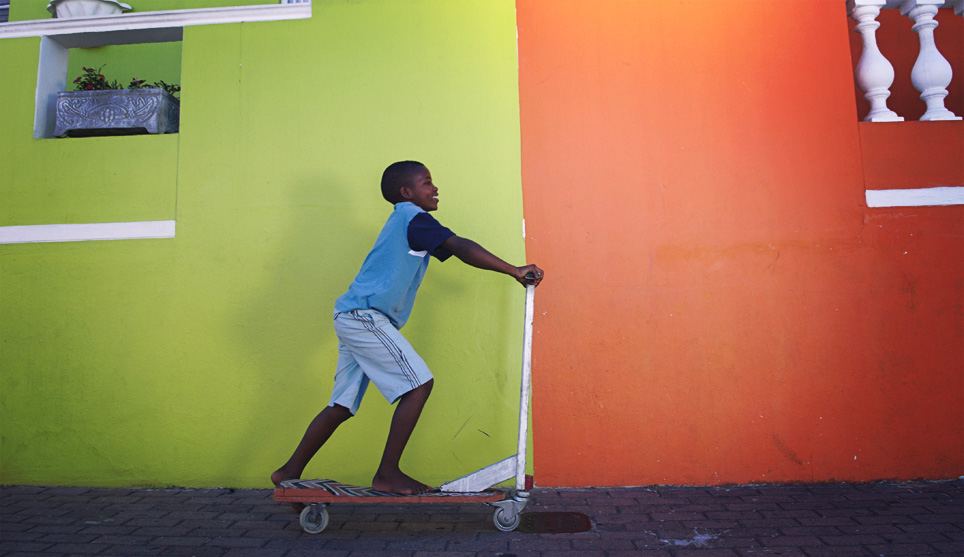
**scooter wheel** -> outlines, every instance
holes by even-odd
[[[499,508],[494,512],[493,519],[494,524],[499,531],[508,532],[515,530],[521,522],[521,517],[519,513],[511,514],[502,508]]]
[[[327,510],[324,505],[312,504],[304,508],[300,515],[300,523],[305,532],[312,534],[317,534],[325,530],[329,522],[329,518]]]

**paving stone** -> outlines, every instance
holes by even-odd
[[[773,538],[764,538],[760,539],[762,545],[770,547],[789,547],[818,546],[824,545],[822,541],[818,538],[813,536],[781,536]]]
[[[823,542],[830,546],[864,546],[874,544],[886,543],[886,538],[878,535],[824,535],[820,537]]]
[[[875,555],[867,549],[861,546],[837,546],[835,547],[808,547],[800,548],[807,557],[858,557]]]
[[[67,555],[93,555],[103,552],[107,546],[102,544],[97,544],[78,542],[73,542],[69,543],[56,543],[46,550],[44,554],[59,553]]]
[[[795,527],[799,526],[803,523],[797,519],[767,518],[759,518],[757,519],[744,519],[739,521],[740,524],[748,528],[772,528]]]
[[[94,542],[93,541],[98,537],[93,535],[60,534],[59,534],[45,534],[35,540],[40,543],[76,543],[81,544]],[[4,538],[7,539],[7,534],[4,532]]]
[[[772,511],[764,510],[759,513],[763,518],[772,519],[785,518],[789,519],[812,518],[817,518],[821,516],[812,510],[807,509],[805,510],[786,510]]]
[[[758,557],[762,555],[767,556],[805,557],[807,557],[802,548],[792,547],[768,547],[766,548],[756,547],[750,548],[739,548],[734,550],[738,556],[747,556]]]
[[[734,529],[740,527],[740,522],[736,520],[702,520],[700,521],[691,521],[693,522],[683,521],[683,526],[687,528],[723,529]]]
[[[840,525],[837,529],[846,534],[878,534],[899,535],[904,531],[896,526],[890,525]]]
[[[383,551],[386,544],[386,541],[377,540],[353,539],[351,540],[329,540],[325,542],[325,547],[329,549],[346,549],[352,551]]]
[[[148,527],[138,528],[131,533],[134,535],[149,536],[153,538],[160,537],[175,537],[186,536],[194,529],[190,527],[180,526],[175,526],[171,527],[167,526],[163,526],[159,527]]]
[[[925,544],[890,543],[886,545],[872,545],[866,547],[873,553],[880,555],[885,555],[889,557],[901,555],[927,555],[940,554],[940,551]],[[960,550],[956,553],[950,555],[961,555]]]
[[[345,550],[326,550],[328,549],[301,550],[295,549],[297,550],[292,550],[285,554],[285,557],[348,557],[350,552]]]
[[[507,553],[509,546],[509,539],[498,539],[488,538],[486,539],[460,540],[453,540],[449,539],[445,548],[447,551],[460,552],[478,552],[499,553]]]
[[[538,551],[561,550],[572,550],[572,542],[564,537],[560,538],[529,537],[511,540],[509,544],[509,551],[514,553],[520,551]]]
[[[673,553],[674,557],[734,557],[738,555],[734,550],[725,548],[709,549],[704,549],[696,548],[694,549],[682,549],[674,550]]]
[[[389,541],[386,546],[385,551],[392,555],[395,555],[404,552],[429,551],[430,552],[440,552],[445,550],[448,542],[443,539],[424,540],[422,539],[410,539],[412,540],[394,541]]]
[[[231,549],[224,553],[223,557],[283,557],[287,552],[287,550],[267,550],[264,548],[234,548],[236,549]]]
[[[820,511],[820,515],[827,518],[834,517],[843,517],[855,519],[855,517],[868,516],[872,516],[874,513],[869,509],[842,509],[835,508],[831,509],[827,509]]]
[[[161,554],[166,557],[171,556],[198,557],[222,557],[225,553],[222,548],[212,547],[178,546],[170,546],[164,548]]]
[[[959,541],[964,542],[964,530],[953,530],[941,532],[951,540],[955,540]]]
[[[907,515],[891,515],[887,516],[859,516],[854,518],[859,524],[873,525],[895,525],[916,524],[918,523],[915,518]]]
[[[954,554],[964,554],[964,545],[959,541],[937,542],[929,544],[941,553]]]
[[[152,557],[162,554],[163,548],[157,547],[141,547],[133,548],[130,546],[110,546],[98,555],[99,557],[103,556],[112,557]]]
[[[914,516],[915,520],[921,523],[928,524],[942,523],[953,524],[960,524],[964,523],[964,513],[959,514],[920,514]]]
[[[620,550],[625,550],[634,549],[634,545],[632,541],[628,539],[610,539],[605,536],[597,536],[592,539],[576,539],[572,540],[572,548],[575,550],[583,550],[598,549],[607,551]]]
[[[834,527],[826,526],[797,526],[793,527],[784,527],[779,529],[782,535],[791,536],[838,536],[842,535],[842,532]]]
[[[677,512],[671,511],[666,513],[652,513],[652,519],[655,521],[693,521],[704,520],[708,518],[707,516],[701,513],[697,513]],[[729,518],[736,518],[734,517],[726,517]]]
[[[203,546],[207,543],[208,539],[203,537],[185,535],[172,537],[162,536],[157,537],[152,540],[152,544],[168,546],[178,546],[199,547]]]
[[[34,533],[30,533],[21,531],[8,531],[4,530],[2,533],[2,537],[0,537],[0,541],[11,542],[37,542],[42,535]]]
[[[49,543],[38,543],[30,541],[8,541],[4,540],[0,542],[0,554],[6,554],[10,552],[34,552],[39,553],[53,546]]]
[[[742,536],[744,537],[763,538],[767,537],[771,538],[779,536],[779,530],[776,528],[761,528],[742,528],[728,531],[728,535],[732,537],[738,537]]]

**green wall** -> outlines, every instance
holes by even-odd
[[[0,116],[0,226],[176,219],[175,239],[0,245],[0,484],[267,487],[268,474],[284,462],[310,420],[328,401],[337,345],[330,321],[333,302],[348,286],[391,208],[377,192],[381,170],[396,159],[425,161],[440,187],[439,221],[515,263],[523,263],[522,221],[514,5],[511,0],[315,1],[311,20],[186,27],[181,48],[182,116],[178,135],[32,140],[33,99],[39,38],[0,41],[0,73],[24,77],[5,81],[0,101],[13,107]],[[435,485],[512,454],[516,426],[523,290],[509,278],[474,269],[454,260],[431,265],[406,334],[436,374],[436,387],[401,464],[408,473]],[[392,408],[372,389],[356,418],[347,422],[309,467],[305,475],[369,483],[382,449]]]

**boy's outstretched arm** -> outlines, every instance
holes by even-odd
[[[518,267],[512,265],[491,253],[475,242],[466,238],[453,235],[441,244],[460,260],[470,265],[481,269],[490,270],[506,274],[514,278],[523,285],[539,285],[545,273],[535,265],[529,265]],[[527,273],[531,273],[534,278],[526,278]]]

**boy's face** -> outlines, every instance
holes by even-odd
[[[405,200],[410,201],[417,206],[426,211],[433,211],[438,209],[438,188],[433,184],[431,174],[427,168],[423,167],[414,173],[413,179],[410,186],[401,187],[401,193]]]

